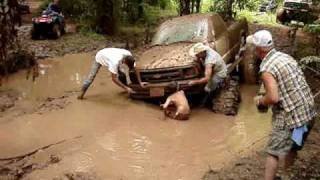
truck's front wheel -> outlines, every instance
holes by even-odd
[[[221,114],[229,115],[233,116],[237,114],[238,112],[239,107],[241,99],[239,78],[237,77],[231,77],[230,79],[226,80],[226,82],[225,87],[219,90],[212,100],[212,108],[213,112]]]
[[[255,48],[253,44],[249,44],[249,42],[246,46],[246,50],[245,50],[243,55],[243,59],[240,64],[240,77],[242,80],[244,82],[248,84],[256,84],[258,81],[259,62],[259,61],[255,53]]]

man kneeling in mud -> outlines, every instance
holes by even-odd
[[[208,46],[202,43],[197,43],[191,47],[189,51],[189,55],[194,58],[200,63],[204,66],[205,70],[204,74],[206,75],[202,78],[196,80],[192,80],[188,83],[190,86],[202,84],[206,84],[205,89],[204,89],[206,93],[204,98],[202,101],[202,105],[206,104],[209,99],[210,101],[215,91],[220,88],[225,81],[225,80],[227,76],[227,67],[223,59],[218,52],[217,52]]]
[[[161,106],[164,110],[165,115],[173,119],[182,120],[188,120],[189,118],[190,112],[190,108],[188,102],[188,101],[183,90],[180,90],[169,96],[164,104],[161,105]]]

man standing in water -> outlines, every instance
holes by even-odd
[[[193,80],[189,82],[190,86],[198,84],[206,84],[205,89],[207,93],[203,101],[203,105],[207,101],[209,97],[211,97],[213,92],[219,88],[219,87],[224,81],[227,76],[227,68],[225,63],[221,56],[214,50],[208,46],[207,46],[202,43],[197,43],[191,48],[189,52],[190,56],[195,57],[197,61],[199,61],[205,68],[205,76],[202,78],[197,80]]]
[[[83,99],[84,96],[87,90],[92,83],[101,66],[106,66],[111,73],[112,81],[120,87],[122,88],[130,94],[135,93],[131,88],[126,85],[131,83],[130,82],[129,73],[128,71],[134,68],[135,62],[135,61],[132,55],[128,50],[117,48],[106,48],[101,50],[96,54],[95,59],[92,65],[91,70],[89,74],[87,79],[84,82],[81,91],[80,96],[79,94],[78,99]],[[119,71],[123,72],[126,76],[126,80],[119,80]]]
[[[270,32],[265,30],[261,30],[252,35],[247,38],[247,43],[254,43],[258,57],[262,59],[262,62],[260,66],[260,76],[266,91],[265,96],[258,96],[254,98],[256,104],[259,108],[264,107],[273,106],[272,110],[273,114],[272,119],[272,130],[269,141],[266,147],[266,151],[268,154],[265,166],[265,180],[273,180],[275,177],[280,158],[284,158],[286,168],[293,164],[298,151],[302,149],[304,142],[312,128],[315,115],[314,102],[313,96],[302,71],[298,66],[298,63],[290,56],[281,52],[277,51],[274,47],[272,36]]]

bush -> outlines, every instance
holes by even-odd
[[[320,36],[320,24],[309,24],[304,27],[304,31],[316,34],[319,34]]]
[[[237,15],[236,19],[246,18],[249,22],[253,23],[257,23],[271,25],[277,26],[278,24],[276,22],[276,15],[271,13],[267,13],[259,14],[256,12],[252,12],[247,10],[243,10],[241,11],[237,11]]]

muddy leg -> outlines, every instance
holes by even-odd
[[[94,62],[92,65],[91,70],[89,74],[87,79],[84,81],[81,91],[80,96],[79,94],[78,99],[83,99],[83,97],[85,94],[87,90],[90,86],[94,80],[101,66],[100,64],[95,61]]]
[[[274,180],[278,166],[279,160],[279,158],[275,156],[273,156],[269,154],[267,157],[265,165],[265,178],[263,179],[268,180]]]

